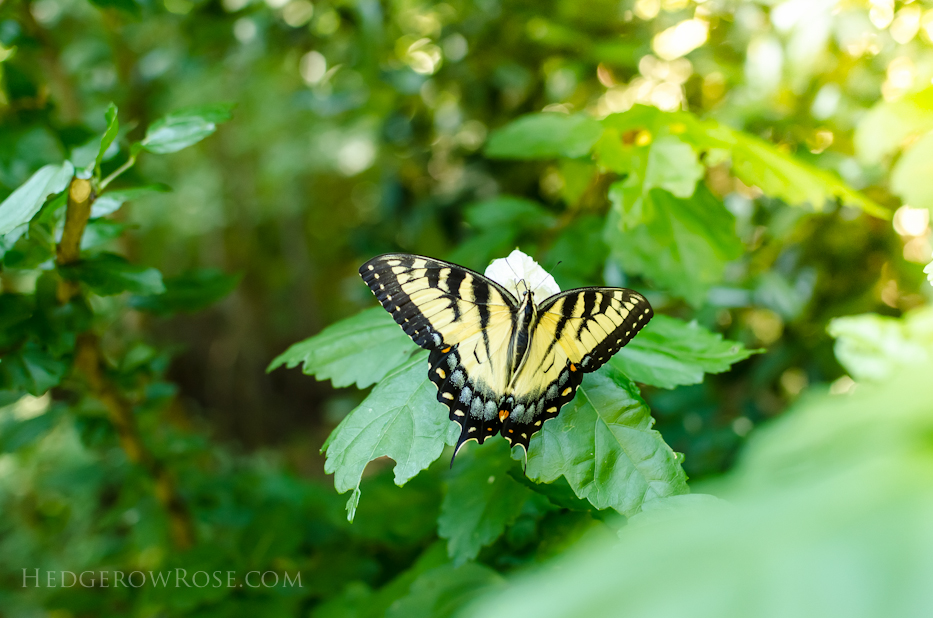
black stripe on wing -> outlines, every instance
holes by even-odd
[[[476,272],[458,265],[428,257],[408,254],[397,253],[378,256],[363,264],[359,270],[360,275],[383,306],[417,345],[430,350],[445,348],[458,342],[445,340],[443,332],[432,325],[431,316],[424,313],[421,308],[428,303],[435,312],[440,309],[452,312],[452,322],[459,322],[466,311],[465,307],[478,306],[480,320],[489,315],[488,308],[483,304],[489,300],[489,287],[495,288],[504,300],[514,308],[518,306],[513,296],[499,284]],[[405,286],[411,288],[414,282],[424,279],[424,288],[418,291],[420,301],[414,302],[399,280],[399,275],[411,276],[414,271],[423,274],[405,282]],[[472,282],[471,290],[476,298],[475,303],[461,298],[459,292],[462,282],[469,278]]]
[[[481,444],[488,438],[498,433],[502,427],[498,412],[496,396],[478,389],[461,362],[456,346],[449,348],[432,351],[429,357],[429,378],[438,389],[437,399],[449,408],[449,418],[460,425],[461,433],[455,446],[451,464],[462,446],[472,439]]]
[[[587,352],[579,361],[579,369],[588,373],[598,369],[633,338],[644,327],[654,314],[649,302],[644,296],[631,289],[590,287],[573,289],[549,297],[538,308],[539,317],[546,313],[556,313],[560,315],[556,334],[558,339],[565,340],[570,337],[587,348]],[[596,341],[596,345],[586,345],[586,334]]]

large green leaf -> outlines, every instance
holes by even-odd
[[[828,328],[828,333],[836,339],[835,353],[839,361],[853,377],[859,380],[885,380],[908,368],[933,360],[933,307],[923,307],[908,313],[899,319],[875,314],[842,317],[832,320]]]
[[[721,280],[727,262],[742,255],[743,247],[735,232],[735,219],[722,203],[701,183],[692,199],[681,199],[659,189],[652,190],[644,199],[653,214],[648,221],[630,230],[622,228],[619,214],[615,212],[608,218],[605,233],[607,243],[625,271],[643,275],[697,307],[704,302],[708,289]]]
[[[740,343],[725,339],[719,334],[711,332],[694,322],[689,323],[663,315],[656,315],[636,337],[608,361],[634,381],[663,388],[701,383],[705,373],[719,373],[730,370],[731,365],[757,352],[746,348]]]
[[[62,266],[59,270],[64,278],[80,282],[86,285],[95,293],[102,296],[113,295],[125,292],[137,294],[160,294],[166,290],[160,272],[156,269],[130,263],[121,256],[109,253],[102,253],[84,259],[72,265]]]
[[[551,483],[561,476],[565,477],[578,497],[587,499],[597,509],[612,508],[627,516],[637,513],[645,502],[661,497],[688,492],[686,477],[677,456],[652,427],[654,421],[634,384],[611,365],[606,365],[595,373],[587,374],[573,401],[565,406],[556,418],[544,424],[541,432],[532,439],[527,458],[527,476],[538,483]],[[515,449],[512,458],[522,458],[521,449]]]
[[[920,138],[903,153],[891,172],[891,188],[905,202],[916,208],[928,208],[933,214],[933,185],[930,181],[933,176],[933,131]]]
[[[933,129],[933,87],[925,90],[904,96],[892,101],[881,101],[874,106],[859,120],[855,133],[854,142],[858,158],[866,164],[877,164],[903,147],[912,137],[921,135]]]
[[[289,369],[303,363],[303,372],[323,380],[330,379],[337,388],[354,384],[359,388],[365,388],[381,380],[407,361],[416,347],[409,337],[402,331],[389,314],[380,307],[375,307],[330,326],[317,335],[293,345],[273,360],[268,367],[270,371],[285,364]]]
[[[707,153],[707,161],[716,162],[731,158],[733,174],[749,186],[757,186],[768,196],[779,198],[792,205],[810,204],[815,210],[821,210],[827,202],[840,200],[847,205],[858,207],[873,215],[886,218],[890,215],[884,208],[847,185],[832,173],[802,161],[772,144],[750,134],[736,130],[711,120],[700,120],[688,112],[664,112],[655,108],[637,105],[627,112],[608,116],[602,122],[605,127],[618,131],[620,135],[631,134],[639,130],[646,130],[651,138],[670,134],[689,144],[698,152]]]
[[[385,614],[386,618],[448,618],[458,613],[465,604],[481,595],[505,587],[505,579],[495,571],[483,565],[475,563],[469,563],[458,567],[451,565],[444,565],[425,572],[412,583],[409,594],[393,603]]]
[[[162,154],[179,151],[200,141],[215,132],[217,125],[230,119],[233,106],[228,104],[215,104],[206,106],[183,109],[173,112],[154,122],[148,127],[145,138],[141,142],[142,147],[151,152]]]
[[[812,396],[752,437],[734,472],[710,488],[727,502],[704,500],[679,514],[621,529],[619,544],[588,544],[470,609],[465,615],[486,618],[611,618],[740,617],[793,618],[923,616],[932,599],[928,583],[933,577],[933,543],[928,526],[933,514],[933,449],[929,438],[933,433],[933,365],[922,364],[903,370],[882,384],[860,384],[855,395]]]
[[[570,115],[558,113],[539,113],[524,116],[493,132],[489,137],[484,152],[489,158],[512,159],[543,159],[561,157],[577,158],[587,155],[601,135],[602,129],[599,123],[591,117],[585,114]]]
[[[508,525],[514,522],[533,493],[513,478],[508,472],[514,464],[508,457],[508,447],[505,440],[495,439],[481,447],[469,449],[459,455],[449,480],[438,520],[438,535],[448,540],[448,554],[457,566],[476,557],[481,548],[492,543],[502,535]]]
[[[418,354],[408,362],[386,375],[363,402],[348,415],[332,433],[323,448],[326,452],[325,472],[334,474],[335,487],[339,493],[354,491],[347,504],[349,520],[353,518],[360,494],[359,487],[364,469],[370,461],[385,456],[395,460],[395,483],[402,485],[439,458],[446,444],[454,444],[458,433],[457,425],[449,421],[446,409],[436,399],[437,390],[428,378],[427,352]]]
[[[10,194],[0,205],[0,236],[7,234],[16,228],[30,221],[34,215],[38,212],[49,196],[62,192],[67,188],[74,173],[74,167],[68,160],[60,164],[49,164],[39,169],[22,185]]]

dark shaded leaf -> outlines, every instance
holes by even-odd
[[[156,269],[133,264],[121,256],[109,253],[102,253],[82,260],[73,265],[61,266],[59,270],[63,278],[81,282],[98,295],[105,296],[128,292],[139,294],[161,294],[165,289],[160,272]]]

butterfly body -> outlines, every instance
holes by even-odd
[[[465,267],[427,257],[405,254],[386,254],[370,260],[360,268],[361,276],[385,308],[417,345],[429,350],[429,377],[438,389],[438,400],[449,408],[450,418],[462,427],[454,455],[469,439],[481,443],[500,432],[511,444],[528,448],[530,438],[574,396],[584,374],[596,370],[635,335],[653,315],[649,302],[639,293],[623,288],[579,288],[555,294],[535,303],[535,291],[526,285],[520,301],[502,285]]]

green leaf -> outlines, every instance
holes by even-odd
[[[161,274],[157,269],[140,266],[131,263],[121,256],[109,253],[103,253],[83,259],[75,264],[60,267],[59,270],[63,278],[83,283],[95,293],[102,296],[113,295],[125,292],[140,294],[159,294],[165,290]]]
[[[117,190],[109,190],[94,201],[91,212],[90,217],[95,218],[103,217],[112,213],[119,209],[125,202],[133,200],[143,196],[158,192],[168,192],[172,190],[168,185],[162,184],[153,184],[143,186]]]
[[[593,512],[594,508],[590,502],[578,497],[566,479],[562,476],[549,483],[536,483],[529,479],[523,471],[512,468],[507,471],[510,476],[525,487],[544,497],[552,504],[558,507],[575,511]]]
[[[903,153],[892,170],[891,177],[891,188],[904,202],[915,208],[928,208],[933,214],[933,185],[930,181],[933,176],[933,131],[920,138]]]
[[[21,419],[11,415],[0,421],[0,454],[14,452],[33,443],[43,437],[55,426],[61,415],[53,409],[27,419]]]
[[[906,95],[893,101],[882,101],[873,106],[859,121],[854,136],[856,153],[860,161],[869,165],[881,163],[885,158],[894,154],[913,137],[921,135],[933,129],[933,87],[922,91]]]
[[[512,226],[522,229],[539,230],[553,226],[556,222],[556,217],[539,204],[533,201],[518,197],[505,195],[475,203],[467,206],[464,213],[466,221],[476,229],[492,229],[504,226]]]
[[[34,344],[28,344],[22,349],[14,353],[4,355],[0,364],[0,390],[24,391],[34,396],[40,396],[53,387],[59,384],[69,368],[69,364],[52,356],[46,351]]]
[[[505,579],[495,571],[485,566],[473,562],[457,567],[450,565],[444,565],[428,571],[418,577],[412,584],[408,595],[399,599],[391,605],[385,615],[386,618],[447,618],[455,615],[468,603],[482,594],[505,587]]]
[[[106,112],[105,118],[107,123],[107,127],[101,138],[100,145],[96,157],[96,164],[99,168],[100,164],[104,159],[105,154],[110,147],[117,135],[119,128],[119,124],[117,116],[117,107],[111,102]]]
[[[314,375],[320,380],[331,380],[336,388],[354,384],[359,388],[366,388],[380,381],[408,361],[417,347],[399,327],[388,313],[380,307],[374,307],[330,326],[317,335],[291,346],[271,362],[266,371],[271,371],[283,365],[293,368],[303,363],[303,372],[308,375]]]
[[[653,214],[649,221],[631,230],[620,229],[620,215],[614,211],[607,221],[604,238],[625,272],[640,273],[696,307],[702,304],[710,287],[721,281],[727,262],[741,256],[744,249],[735,232],[735,218],[720,201],[711,194],[704,184],[699,184],[692,199],[680,199],[655,188],[645,198]]]
[[[827,330],[832,337],[836,338],[835,351],[836,357],[851,376],[858,380],[884,381],[907,369],[933,360],[933,307],[922,307],[905,314],[901,319],[872,314],[836,318],[830,322]]]
[[[697,155],[693,148],[663,127],[662,135],[649,137],[650,141],[646,146],[627,145],[616,128],[608,128],[597,145],[596,154],[597,162],[612,171],[626,175],[625,180],[614,183],[609,190],[610,200],[619,213],[624,229],[632,229],[651,219],[653,213],[646,199],[647,193],[654,188],[663,189],[680,198],[688,198],[694,194],[697,183],[704,175],[706,169],[699,162]]]
[[[227,121],[231,117],[233,106],[229,104],[215,104],[204,106],[184,109],[171,113],[151,124],[141,144],[143,148],[150,152],[161,154],[171,153],[181,150],[198,142],[215,132],[216,125]]]
[[[933,510],[933,449],[929,438],[933,433],[933,365],[923,364],[902,370],[884,383],[859,385],[854,395],[806,396],[798,406],[753,434],[733,472],[716,480],[711,488],[725,503],[707,498],[688,501],[688,512],[622,528],[619,543],[589,543],[464,612],[470,617],[603,618],[630,616],[715,618],[756,616],[816,618],[829,615],[869,616],[915,616],[928,602],[933,560],[926,541]]]
[[[587,500],[597,509],[612,508],[628,517],[637,513],[645,502],[665,496],[687,493],[686,477],[676,456],[657,431],[651,429],[654,422],[647,407],[634,384],[611,365],[606,365],[595,373],[587,374],[573,401],[565,406],[556,418],[545,423],[541,432],[532,439],[528,455],[526,475],[537,483],[551,483],[563,475],[577,496]],[[513,458],[520,459],[522,455],[520,449],[513,451]]]
[[[0,236],[7,234],[16,228],[30,221],[35,214],[39,211],[49,196],[57,194],[65,190],[71,181],[74,171],[74,166],[68,160],[60,164],[49,164],[39,169],[22,185],[10,194],[0,205]]]
[[[694,322],[689,323],[663,315],[656,315],[628,345],[611,358],[610,363],[634,381],[662,388],[674,388],[681,385],[697,384],[703,381],[704,373],[721,373],[729,370],[731,365],[747,358],[759,350],[747,350],[741,343],[723,339],[722,335],[711,332]]]
[[[241,275],[229,275],[217,269],[198,269],[186,272],[176,277],[164,279],[165,291],[161,294],[145,296],[136,296],[130,299],[130,305],[135,308],[161,315],[183,312],[197,312],[203,310],[229,295],[238,286]]]
[[[645,129],[651,137],[672,134],[690,145],[698,152],[705,152],[707,164],[731,157],[733,174],[747,185],[756,186],[769,196],[779,198],[791,205],[809,204],[819,211],[830,201],[840,200],[847,205],[858,207],[875,216],[889,219],[890,213],[877,203],[851,188],[832,173],[802,161],[757,137],[710,120],[701,120],[687,112],[667,112],[637,104],[628,112],[608,116],[602,122],[607,129],[615,129],[621,135]],[[599,153],[605,166],[612,168],[612,150],[606,150],[601,143]]]
[[[484,152],[487,157],[503,159],[544,159],[560,157],[577,158],[588,154],[601,135],[602,129],[598,121],[585,114],[568,115],[559,113],[538,113],[524,116],[491,133],[487,142]]]
[[[454,444],[458,433],[457,425],[449,421],[446,409],[436,401],[436,388],[428,379],[427,352],[419,354],[387,375],[376,386],[366,399],[345,418],[329,437],[324,448],[326,452],[325,472],[334,474],[335,486],[339,494],[353,489],[350,502],[358,501],[359,486],[365,466],[374,459],[385,456],[395,459],[395,483],[401,486],[440,457],[445,444]]]
[[[810,204],[816,211],[821,211],[827,202],[839,200],[846,205],[858,207],[868,213],[881,218],[890,218],[889,211],[860,193],[852,189],[832,173],[803,162],[781,151],[773,145],[757,137],[739,131],[729,130],[731,144],[732,172],[748,186],[757,186],[768,196],[780,198],[791,205]]]
[[[438,535],[448,540],[448,554],[457,566],[476,557],[481,548],[492,543],[502,535],[507,527],[517,519],[532,492],[508,475],[508,468],[515,466],[508,457],[509,450],[505,441],[496,439],[479,448],[473,448],[459,455],[446,486],[446,491],[438,521]]]

